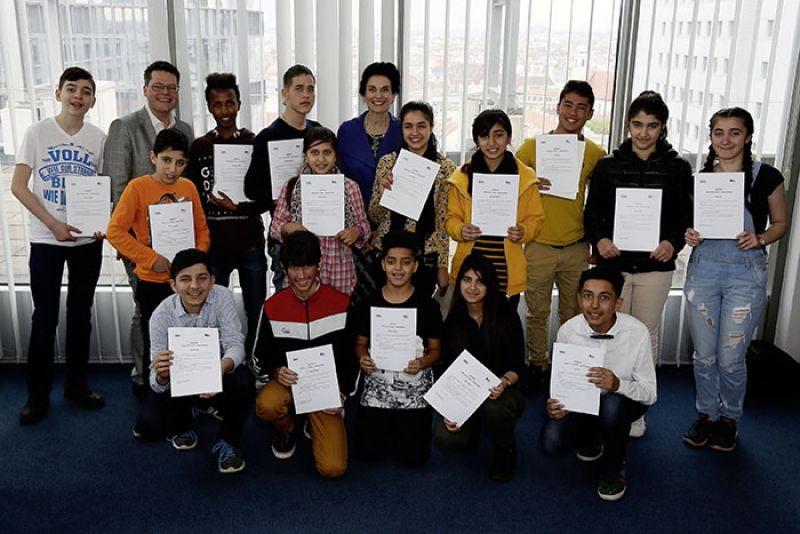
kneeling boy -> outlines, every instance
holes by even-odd
[[[592,367],[587,375],[588,380],[602,390],[598,416],[567,412],[557,399],[548,398],[546,408],[548,417],[542,429],[541,446],[546,455],[555,455],[572,445],[576,447],[578,460],[589,462],[600,459],[602,463],[602,472],[597,491],[602,500],[611,501],[620,499],[626,491],[624,460],[630,424],[642,416],[656,400],[656,376],[651,354],[651,345],[647,328],[632,316],[618,312],[622,304],[621,294],[624,280],[620,272],[613,268],[600,266],[583,272],[579,284],[578,302],[582,313],[566,322],[560,329],[557,336],[557,342],[588,346],[606,345],[604,367]]]
[[[253,355],[253,365],[260,380],[263,374],[269,374],[269,380],[256,398],[256,413],[262,419],[273,423],[276,433],[272,441],[272,452],[278,459],[288,459],[295,451],[295,418],[291,386],[298,382],[298,374],[288,367],[287,352],[332,344],[339,390],[342,404],[347,393],[353,390],[356,376],[356,363],[352,348],[347,350],[345,339],[346,314],[349,303],[349,296],[321,283],[318,278],[321,255],[319,239],[309,231],[296,231],[288,237],[281,248],[281,262],[286,272],[289,287],[272,296],[265,302],[257,331]],[[307,414],[317,471],[325,478],[335,478],[343,475],[347,466],[347,442],[342,407],[333,407]]]
[[[214,284],[215,280],[209,269],[209,258],[207,254],[196,249],[187,249],[178,253],[171,264],[170,285],[175,294],[162,301],[150,319],[151,352],[150,385],[153,392],[146,397],[133,434],[137,437],[159,439],[168,436],[174,448],[188,451],[196,446],[198,439],[193,429],[192,406],[215,407],[222,418],[220,434],[211,451],[218,455],[218,470],[222,473],[232,473],[244,470],[245,464],[239,445],[243,425],[254,398],[254,377],[246,365],[241,365],[245,358],[243,331],[231,290]],[[220,372],[222,376],[222,392],[183,397],[170,397],[170,370],[175,356],[168,348],[168,328],[173,327],[196,327],[205,328],[214,326],[219,330],[220,354]]]

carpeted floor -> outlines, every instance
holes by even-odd
[[[681,444],[681,435],[694,418],[691,367],[659,369],[659,401],[648,414],[648,435],[630,444],[627,461],[628,493],[619,503],[605,503],[596,496],[597,465],[580,463],[572,455],[554,461],[543,458],[536,445],[543,415],[544,394],[530,400],[518,427],[519,468],[514,482],[493,483],[484,476],[490,450],[446,455],[435,449],[424,470],[410,470],[387,461],[373,464],[351,458],[348,474],[336,481],[322,480],[314,471],[309,442],[301,439],[295,456],[285,461],[276,460],[269,451],[270,430],[253,415],[246,424],[243,447],[248,467],[240,474],[220,476],[209,450],[216,435],[216,423],[206,415],[197,420],[200,444],[193,451],[177,452],[166,443],[139,443],[130,435],[138,405],[131,392],[127,368],[109,365],[91,369],[92,385],[106,397],[108,405],[99,412],[85,412],[61,399],[62,376],[57,377],[49,417],[34,427],[21,427],[16,419],[26,397],[22,368],[10,365],[0,368],[0,531],[97,532],[378,532],[606,532],[800,532],[800,462],[794,449],[800,444],[800,401],[797,396],[750,396],[735,453],[719,454],[708,449],[691,450]]]

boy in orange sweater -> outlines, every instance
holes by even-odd
[[[181,176],[186,166],[189,144],[187,137],[177,129],[171,128],[161,131],[156,137],[150,157],[155,167],[155,173],[136,178],[128,183],[112,216],[107,231],[107,238],[120,254],[136,264],[135,272],[139,279],[135,296],[141,307],[142,325],[146,355],[150,354],[149,320],[158,304],[172,294],[169,272],[172,258],[166,258],[151,247],[151,230],[149,222],[149,206],[182,202],[191,203],[194,226],[194,248],[207,252],[210,245],[210,236],[197,189],[191,181]]]

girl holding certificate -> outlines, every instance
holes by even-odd
[[[450,280],[451,284],[456,284],[456,275],[465,257],[473,252],[479,252],[491,261],[497,274],[499,290],[513,302],[518,302],[519,296],[526,288],[526,262],[522,245],[534,239],[541,229],[544,218],[544,214],[534,171],[515,158],[507,148],[511,142],[512,128],[510,119],[503,110],[489,110],[482,111],[473,122],[471,135],[478,149],[468,161],[448,179],[448,208],[445,222],[448,235],[458,243],[453,261]],[[519,185],[517,193],[516,220],[514,225],[509,225],[505,235],[484,235],[480,227],[472,223],[473,203],[473,182],[476,174],[513,176],[518,177]]]
[[[683,234],[688,226],[691,209],[690,195],[692,172],[689,163],[678,154],[667,141],[668,108],[659,94],[652,91],[643,91],[630,105],[627,115],[627,125],[631,135],[613,153],[598,162],[591,176],[591,184],[584,214],[584,222],[587,238],[592,245],[598,264],[616,266],[623,274],[625,281],[622,296],[622,312],[632,315],[645,324],[650,332],[653,358],[658,356],[658,331],[662,312],[671,285],[676,257],[684,245]],[[615,213],[620,192],[638,190],[655,190],[661,199],[654,209],[660,210],[660,215],[644,213],[644,220],[635,221],[632,213]],[[615,234],[633,229],[653,234],[647,250],[621,250],[615,242]],[[631,437],[641,437],[646,432],[644,418],[631,425]],[[653,225],[658,225],[656,234]]]
[[[702,172],[744,173],[744,229],[731,239],[706,239],[692,227],[685,231],[685,242],[693,248],[688,267],[684,289],[688,303],[689,328],[695,350],[693,358],[698,418],[684,435],[683,441],[690,446],[701,447],[710,442],[711,449],[724,452],[735,450],[738,423],[742,415],[746,384],[746,353],[755,328],[760,320],[766,302],[767,264],[766,246],[780,239],[787,230],[784,178],[774,167],[753,159],[751,150],[754,125],[752,115],[740,107],[720,110],[712,116],[710,123],[711,146]]]
[[[516,461],[515,427],[524,407],[524,400],[518,385],[525,361],[525,348],[521,322],[516,310],[510,307],[501,296],[494,267],[490,261],[480,254],[470,254],[463,259],[456,280],[456,287],[450,311],[445,321],[442,348],[442,360],[447,368],[465,349],[500,379],[500,384],[490,389],[490,396],[461,427],[441,417],[437,417],[434,432],[436,445],[446,448],[462,448],[480,445],[480,433],[485,433],[494,445],[494,454],[489,473],[490,478],[503,481],[512,479]]]
[[[378,162],[368,213],[369,219],[378,226],[373,234],[372,243],[377,250],[382,250],[381,241],[391,231],[403,230],[413,233],[418,239],[418,245],[423,251],[420,265],[415,275],[414,286],[429,295],[435,285],[441,290],[446,289],[449,282],[448,264],[449,254],[449,239],[445,227],[445,217],[447,210],[446,182],[455,169],[453,162],[440,153],[434,130],[433,110],[427,102],[413,101],[405,104],[401,110],[400,115],[403,137],[401,148],[423,157],[439,165],[439,170],[417,221],[382,206],[381,201],[384,190],[392,189],[393,177],[392,171],[398,158],[398,152],[393,152],[382,157]]]
[[[349,295],[353,292],[357,280],[352,251],[353,247],[360,248],[369,240],[370,230],[357,184],[353,180],[344,177],[344,202],[345,228],[339,231],[333,236],[319,236],[322,253],[319,273],[321,282]],[[319,175],[342,174],[337,165],[337,140],[333,132],[326,128],[319,126],[309,128],[304,138],[303,149],[305,157],[305,163],[299,175]],[[282,243],[285,237],[296,231],[306,229],[303,225],[301,183],[299,176],[291,179],[284,185],[277,203],[274,216],[270,228],[270,236]]]

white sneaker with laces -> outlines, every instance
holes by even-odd
[[[629,432],[629,436],[635,438],[640,438],[644,436],[646,432],[646,427],[645,416],[643,416],[631,424]]]

